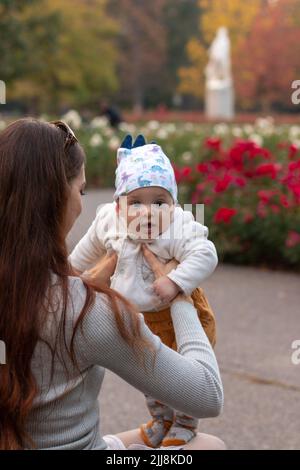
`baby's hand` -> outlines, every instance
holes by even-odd
[[[178,285],[166,276],[162,276],[153,283],[153,287],[155,294],[159,296],[161,300],[165,303],[168,303],[172,301],[181,290]]]

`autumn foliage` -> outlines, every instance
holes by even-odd
[[[234,82],[238,105],[245,109],[261,109],[268,112],[274,105],[281,107],[291,107],[291,83],[300,77],[300,6],[298,0],[252,0],[248,2],[240,0],[199,0],[199,5],[203,9],[200,17],[199,26],[200,38],[191,38],[187,46],[187,54],[190,60],[190,65],[179,70],[181,91],[202,98],[204,89],[204,68],[208,60],[207,50],[219,26],[227,26],[232,46],[232,58]]]
[[[261,104],[264,111],[270,110],[272,104],[281,103],[287,106],[291,106],[291,83],[300,76],[300,26],[299,22],[300,16],[299,5],[293,0],[281,0],[274,6],[265,7],[257,17],[248,36],[241,45],[235,58],[235,72],[237,92],[245,106],[251,108],[258,100]]]

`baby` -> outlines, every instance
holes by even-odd
[[[176,349],[176,342],[170,314],[170,303],[180,291],[192,296],[200,320],[212,344],[215,342],[214,317],[199,286],[206,279],[211,275],[217,264],[217,254],[213,243],[207,239],[209,229],[194,220],[192,213],[182,209],[177,203],[177,186],[173,169],[169,159],[156,143],[146,144],[144,137],[140,135],[132,146],[132,136],[127,136],[118,151],[117,158],[115,202],[103,205],[98,211],[94,221],[86,234],[74,249],[69,258],[71,263],[78,271],[82,272],[94,266],[107,252],[113,250],[119,255],[115,272],[111,279],[111,287],[132,301],[144,315],[145,321],[152,331],[168,346]],[[183,445],[193,438],[197,430],[198,420],[172,409],[148,396],[146,400],[152,418],[150,422],[141,426],[141,434],[145,443],[151,447],[175,445]],[[180,263],[167,275],[156,280],[152,271],[144,258],[142,248],[143,242],[164,263],[174,258]]]

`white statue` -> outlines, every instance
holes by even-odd
[[[233,84],[231,70],[230,41],[226,27],[220,27],[216,36],[209,50],[209,62],[205,70],[206,80],[206,113],[209,118],[225,118],[230,119],[234,116],[233,91]]]

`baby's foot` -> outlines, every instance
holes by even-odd
[[[174,424],[173,424],[164,438],[161,443],[161,446],[165,447],[170,446],[178,446],[187,444],[189,441],[195,437],[197,430],[193,428],[184,427],[176,423]]]
[[[142,438],[147,446],[155,448],[159,446],[164,438],[164,437],[172,425],[172,421],[167,421],[160,419],[154,419],[145,424],[143,424],[140,428]]]

